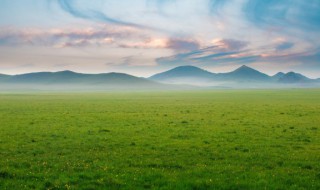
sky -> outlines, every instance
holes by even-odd
[[[83,73],[97,73],[120,72],[145,77],[182,65],[193,65],[216,73],[232,71],[242,65],[246,65],[271,75],[275,74],[280,71],[284,72],[295,71],[312,78],[320,78],[320,0],[167,0],[16,0],[0,0],[0,73],[9,74],[17,74],[30,72],[70,70]]]

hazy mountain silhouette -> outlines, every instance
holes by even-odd
[[[272,79],[276,81],[277,81],[286,74],[282,72],[278,72],[278,73],[272,76]]]
[[[215,74],[202,69],[194,66],[180,66],[161,73],[156,74],[148,78],[151,80],[163,83],[172,84],[180,84],[200,86],[209,86]]]
[[[227,73],[219,73],[217,79],[222,80],[241,82],[266,82],[270,81],[271,77],[267,75],[254,69],[244,65],[231,72]]]
[[[8,75],[0,74],[0,81],[8,78],[9,77],[11,76]]]
[[[206,79],[210,79],[215,76],[215,74],[202,69],[194,66],[180,66],[158,74],[152,75],[154,76],[149,77],[149,79],[162,81],[160,80],[166,80],[178,78],[193,78]]]
[[[0,84],[8,86],[19,86],[28,87],[39,86],[43,87],[50,86],[54,86],[58,88],[73,87],[84,87],[93,88],[97,87],[103,89],[103,87],[122,88],[161,88],[167,86],[164,84],[160,84],[156,82],[143,78],[136,77],[131,75],[120,73],[91,74],[86,74],[78,73],[70,71],[62,71],[58,72],[45,72],[31,73],[16,75],[0,77]]]
[[[171,84],[186,84],[206,86],[213,86],[243,88],[250,87],[248,88],[275,87],[284,87],[283,84],[298,85],[302,83],[313,83],[317,84],[320,80],[313,80],[306,77],[298,73],[291,72],[287,73],[280,72],[272,76],[266,74],[254,69],[244,65],[243,65],[231,72],[223,73],[213,73],[194,66],[180,66],[164,72],[151,76],[149,79],[159,82]]]
[[[236,82],[262,82],[270,81],[271,77],[247,66],[244,65],[231,72],[225,73],[221,73],[217,74],[192,66],[182,66],[151,76],[149,79],[162,82],[174,82],[178,81],[183,82],[180,80],[186,80],[186,82],[193,80],[211,82],[231,81]]]
[[[83,76],[81,74],[70,71],[62,71],[58,72],[43,72],[29,73],[17,75],[14,75],[8,78],[7,78],[6,82],[11,83],[37,83],[42,84],[59,83],[63,83],[78,82],[78,80]],[[84,76],[86,76],[87,75],[83,75]]]
[[[311,79],[306,77],[301,74],[293,72],[289,72],[287,73],[281,77],[280,77],[278,81],[282,83],[300,83],[309,82],[313,81]]]
[[[146,88],[149,89],[153,88],[157,89],[162,88],[169,89],[190,88],[190,85],[219,88],[261,88],[284,87],[283,85],[290,86],[297,84],[319,85],[320,83],[320,79],[310,79],[298,73],[290,72],[285,74],[285,73],[280,72],[273,76],[269,76],[261,72],[244,65],[231,72],[225,73],[213,73],[194,66],[182,66],[154,75],[147,79],[134,76],[122,73],[83,74],[71,71],[49,72],[44,72],[30,73],[15,75],[8,75],[0,74],[0,85],[3,87],[16,87],[53,86],[67,88],[72,87],[76,87],[88,89],[93,89],[97,87],[101,89],[109,88],[136,89]],[[179,86],[169,84],[180,84]],[[182,87],[181,84],[187,85]]]

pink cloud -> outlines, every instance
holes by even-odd
[[[57,48],[97,46],[111,46],[125,48],[150,49],[171,49],[177,52],[191,51],[199,48],[200,44],[197,40],[190,39],[172,38],[163,36],[155,33],[149,33],[149,32],[130,27],[120,26],[114,26],[104,25],[96,28],[91,27],[75,29],[69,28],[63,29],[55,28],[47,30],[43,30],[34,28],[28,29],[0,29],[0,45],[23,45],[44,46],[48,46]]]
[[[248,46],[250,44],[246,41],[242,41],[233,39],[217,39],[213,40],[213,45],[225,50],[226,51],[233,51],[240,50]]]

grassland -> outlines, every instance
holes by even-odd
[[[320,189],[320,89],[315,89],[303,90],[241,90],[176,92],[90,93],[50,93],[0,94],[0,189]]]

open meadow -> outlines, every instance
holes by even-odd
[[[288,89],[286,90],[225,90],[170,92],[133,92],[61,93],[0,93],[0,189],[309,189],[320,189],[320,89]]]

